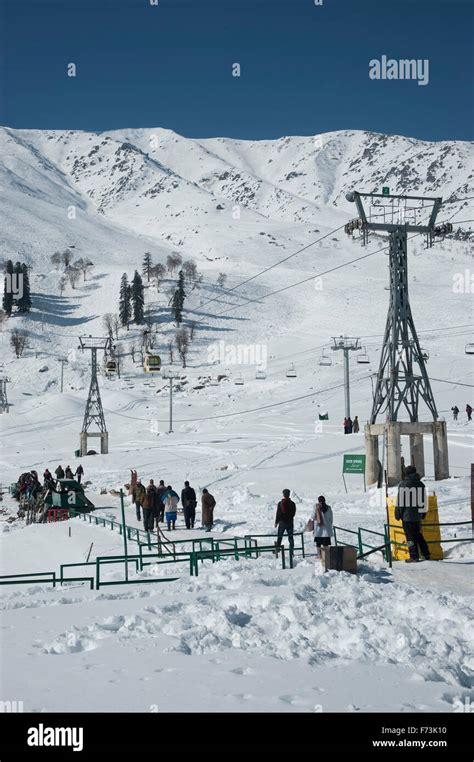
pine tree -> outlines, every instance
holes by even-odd
[[[138,271],[135,271],[132,283],[132,295],[131,293],[133,308],[133,316],[135,323],[142,324],[144,319],[144,288],[142,279]]]
[[[20,265],[20,270],[18,274],[21,295],[16,301],[19,312],[25,313],[30,312],[32,304],[31,299],[31,295],[28,271],[27,265],[25,264]]]
[[[179,272],[177,287],[173,298],[173,302],[172,307],[176,324],[179,326],[182,321],[182,313],[184,305],[184,302],[186,295],[184,287],[184,275],[183,270]]]
[[[8,260],[6,264],[6,273],[4,281],[4,290],[2,304],[4,310],[7,315],[10,316],[12,312],[13,306],[13,297],[12,278],[14,270],[13,263],[11,260]]]
[[[128,328],[132,313],[131,308],[131,292],[126,273],[124,273],[121,279],[119,302],[119,316],[122,326],[126,326]]]
[[[150,281],[151,273],[153,267],[152,258],[150,252],[146,252],[144,256],[142,270],[143,275],[146,275],[148,283]]]

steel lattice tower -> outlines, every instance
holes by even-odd
[[[430,247],[436,237],[453,231],[450,223],[434,225],[443,199],[389,194],[389,188],[384,188],[382,194],[352,192],[347,194],[347,200],[356,203],[359,217],[350,221],[345,227],[346,234],[359,233],[364,245],[368,242],[369,231],[388,232],[389,242],[390,300],[370,420],[365,427],[367,462],[366,471],[368,483],[378,481],[378,436],[383,434],[387,445],[387,470],[389,487],[401,480],[401,435],[410,436],[411,458],[420,474],[424,475],[423,434],[431,434],[433,439],[435,478],[440,480],[449,476],[447,436],[445,420],[440,420],[426,369],[424,353],[420,346],[409,302],[407,248],[408,233],[424,233]],[[420,399],[426,404],[432,420],[428,423],[419,422]],[[364,199],[368,199],[368,212],[364,207]],[[376,423],[383,416],[384,424]],[[400,420],[404,413],[405,421]]]
[[[80,350],[87,349],[91,351],[91,379],[80,438],[81,444],[81,455],[87,455],[87,437],[100,437],[101,441],[101,453],[104,454],[108,452],[108,436],[99,388],[97,373],[97,352],[99,349],[107,352],[110,348],[111,342],[110,338],[95,338],[91,336],[87,337],[80,337]]]

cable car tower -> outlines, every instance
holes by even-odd
[[[103,350],[107,357],[111,351],[111,341],[110,337],[104,338],[100,338],[89,336],[83,336],[79,338],[80,343],[79,348],[82,352],[86,349],[91,351],[91,379],[82,429],[80,435],[80,455],[83,456],[87,455],[88,447],[87,445],[88,437],[100,437],[100,450],[101,454],[108,454],[108,434],[99,389],[97,369],[97,350]],[[91,431],[91,427],[99,429]]]
[[[383,434],[387,442],[387,477],[389,486],[397,483],[402,478],[400,435],[407,434],[410,438],[411,459],[420,475],[424,475],[423,434],[433,434],[435,479],[449,478],[446,422],[440,420],[425,365],[425,353],[420,346],[409,302],[408,285],[407,243],[408,233],[425,233],[427,247],[431,247],[436,237],[452,232],[452,225],[448,223],[436,226],[436,219],[443,199],[400,195],[390,195],[389,188],[383,188],[382,194],[351,192],[346,195],[347,200],[356,204],[359,217],[350,221],[345,227],[345,232],[352,236],[356,230],[365,246],[371,231],[389,232],[390,300],[370,420],[365,427],[368,483],[378,481],[378,435]],[[430,423],[419,422],[419,402],[424,401],[432,419]],[[377,424],[377,418],[385,414],[385,423]],[[400,415],[408,416],[408,422],[401,422]]]

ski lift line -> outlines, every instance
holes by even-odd
[[[280,265],[284,263],[333,234],[344,228],[345,224],[343,224],[319,238],[300,248],[286,257],[271,265],[254,275],[241,282],[230,289],[226,289],[226,294],[232,293],[243,286]],[[206,302],[199,307],[205,307],[214,302],[219,301],[219,297],[214,297],[214,298]]]
[[[469,384],[461,382],[454,381],[452,380],[440,379],[432,377],[430,377],[430,380],[445,383],[452,384],[458,386],[462,386],[472,388],[474,388],[474,384]]]
[[[323,272],[314,274],[311,276],[288,286],[283,287],[274,291],[254,299],[249,300],[243,304],[234,306],[222,312],[217,313],[212,317],[218,317],[239,308],[247,306],[249,304],[258,302],[266,298],[283,292],[292,288],[303,284],[322,276],[341,269],[345,267],[368,258],[389,248],[388,243],[387,245],[354,259],[348,261]],[[411,240],[415,237],[423,234],[419,232],[408,237],[407,240]],[[456,215],[456,211],[451,218]],[[326,237],[332,233],[330,233],[323,237]],[[278,262],[274,265],[277,266]],[[340,228],[335,229],[339,230]]]
[[[331,391],[342,388],[345,383],[341,383],[336,385],[290,399],[250,409],[219,415],[200,418],[176,419],[175,423],[198,422],[233,417],[247,414],[288,404],[305,399],[306,399]],[[141,418],[129,416],[121,413],[104,408],[105,412],[132,420],[150,421],[150,417],[146,418]],[[168,419],[153,419],[160,423],[167,423]],[[365,376],[356,380],[354,384],[371,377]]]

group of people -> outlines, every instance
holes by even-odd
[[[466,411],[468,422],[472,420],[472,415],[473,409],[471,405],[470,404],[466,404],[465,413]],[[451,409],[451,410],[453,414],[453,420],[456,421],[458,420],[458,416],[460,411],[456,404]]]
[[[13,496],[18,499],[22,497],[37,499],[36,498],[42,493],[43,487],[40,482],[36,470],[30,470],[32,471],[22,473],[19,477],[16,484],[16,491],[13,492]]]
[[[76,479],[80,483],[84,473],[84,469],[80,463],[74,473],[69,465],[64,470],[61,464],[55,469],[56,481],[54,479],[51,473],[47,467],[43,475],[44,479],[56,486],[58,481],[64,479],[72,480]]]
[[[409,556],[406,563],[412,563],[424,560],[430,560],[430,550],[422,531],[422,520],[425,514],[425,506],[426,496],[425,487],[414,465],[408,465],[405,471],[405,477],[398,486],[397,498],[395,510],[395,518],[402,523],[408,548]],[[333,533],[333,514],[331,506],[327,504],[325,497],[321,495],[317,500],[306,528],[313,532],[314,540],[316,547],[316,556],[321,557],[321,547],[330,546]],[[284,534],[287,534],[290,548],[294,549],[294,519],[296,512],[296,504],[290,499],[290,489],[284,489],[282,498],[278,503],[275,520],[277,531],[276,549],[280,548]]]
[[[345,417],[343,422],[344,434],[359,433],[360,429],[359,425],[358,416],[355,416],[353,421],[350,417]]]
[[[180,497],[171,485],[165,486],[164,480],[160,480],[158,487],[151,478],[147,486],[143,485],[139,478],[131,488],[132,499],[135,506],[137,520],[141,521],[141,516],[143,512],[143,522],[145,531],[153,532],[156,523],[157,531],[159,522],[166,522],[168,531],[175,530],[179,503],[181,502],[186,528],[191,529],[195,527],[197,500],[196,493],[189,481],[185,481]],[[204,487],[201,498],[202,516],[202,525],[206,531],[211,531],[214,519],[213,513],[216,502],[212,494]]]
[[[321,557],[321,548],[330,545],[333,532],[333,515],[331,506],[326,503],[325,497],[320,495],[315,505],[308,523],[306,527],[312,531],[316,548],[316,556]],[[275,526],[277,529],[277,534],[276,551],[280,548],[284,534],[287,534],[290,548],[294,549],[294,519],[296,512],[296,504],[290,499],[290,489],[284,489],[282,499],[278,502],[275,520]]]

